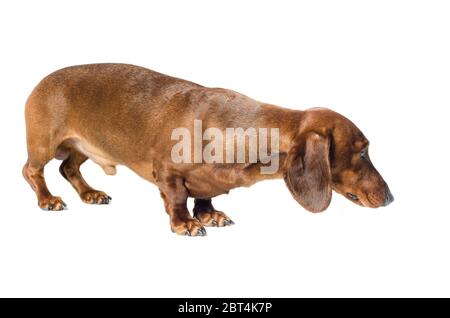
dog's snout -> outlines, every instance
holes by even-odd
[[[386,206],[388,205],[394,201],[394,197],[391,192],[389,188],[386,185],[386,191],[384,205],[382,206]]]

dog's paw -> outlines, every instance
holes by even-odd
[[[189,219],[182,221],[175,222],[171,222],[171,228],[173,232],[179,235],[196,236],[206,236],[206,231],[201,223],[197,219],[193,218],[189,218]]]
[[[80,196],[83,201],[84,202],[90,204],[109,204],[112,199],[112,198],[105,193],[101,191],[100,191],[93,190],[82,193]]]
[[[226,214],[220,211],[211,211],[209,212],[201,212],[195,213],[195,217],[205,226],[224,227],[224,226],[233,225],[234,223]]]
[[[51,196],[44,199],[41,199],[38,204],[41,209],[48,211],[60,211],[66,209],[67,206],[60,197]]]

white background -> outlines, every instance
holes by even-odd
[[[0,271],[0,296],[100,296],[259,297],[282,296],[450,296],[450,211],[448,205],[448,110],[450,99],[450,9],[445,1],[164,1],[13,1],[0,3],[0,134],[1,138]],[[21,169],[26,160],[25,128],[23,114],[24,102],[34,86],[47,74],[61,67],[94,62],[123,62],[136,64],[209,86],[230,88],[262,101],[299,109],[323,105],[344,114],[357,124],[371,141],[371,158],[390,186],[396,200],[390,207],[374,210],[362,208],[335,194],[328,211],[314,215],[304,210],[294,201],[282,180],[266,181],[249,188],[237,189],[215,199],[216,207],[228,213],[237,224],[229,228],[209,228],[206,238],[180,237],[172,234],[157,188],[121,166],[116,177],[110,177],[90,161],[82,169],[86,178],[93,186],[110,194],[114,200],[111,206],[90,206],[81,202],[72,188],[59,174],[57,161],[50,162],[45,171],[50,190],[68,203],[70,210],[58,213],[41,211],[29,186],[22,178]]]

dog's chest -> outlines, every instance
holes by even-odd
[[[231,189],[239,187],[248,187],[261,180],[271,178],[276,178],[278,175],[268,175],[264,176],[259,173],[259,165],[234,164],[226,165],[209,165],[205,164],[191,170],[185,174],[185,185],[192,197],[203,198],[208,198],[228,193]]]

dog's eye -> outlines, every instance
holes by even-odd
[[[359,200],[358,196],[354,194],[349,192],[348,194],[347,192],[347,198],[348,196],[351,200],[355,201],[359,201]]]

